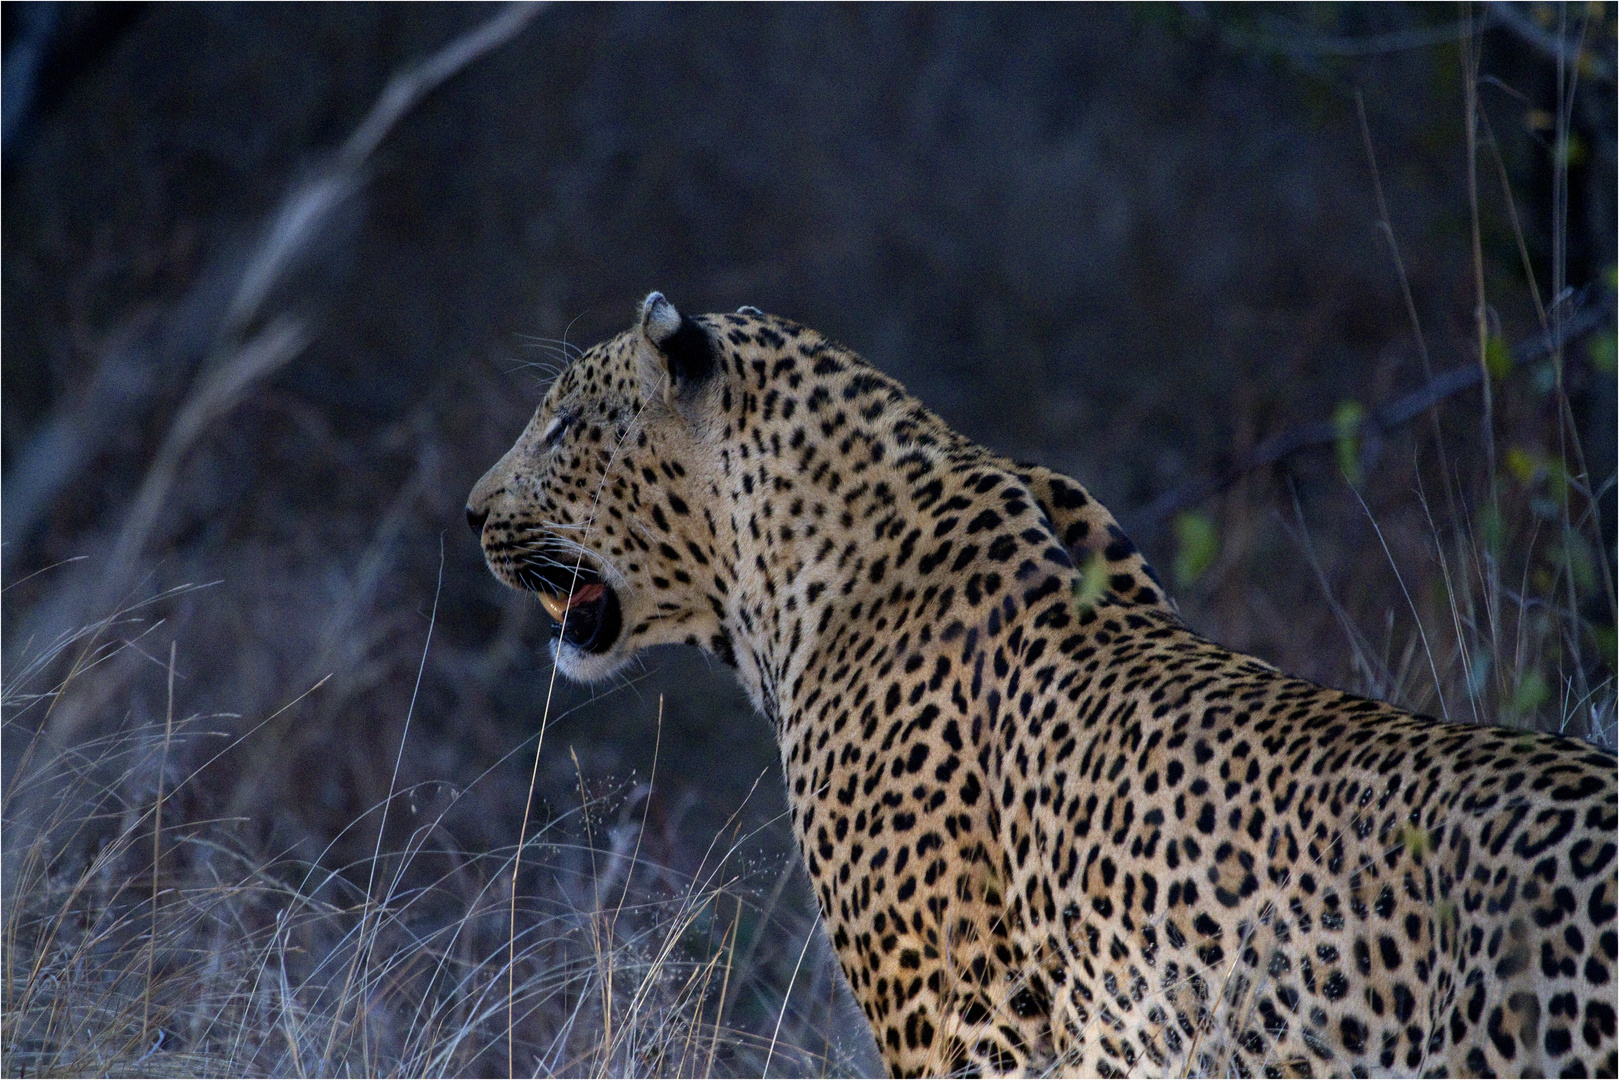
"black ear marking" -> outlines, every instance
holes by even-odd
[[[665,357],[672,382],[679,388],[702,380],[712,374],[716,365],[716,358],[711,339],[701,325],[691,318],[679,313],[661,293],[653,292],[643,303],[642,326],[647,338]]]
[[[680,387],[706,379],[715,369],[716,359],[712,343],[706,331],[690,317],[683,315],[677,330],[659,345],[668,362],[670,374]]]

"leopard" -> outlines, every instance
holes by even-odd
[[[893,379],[825,335],[753,308],[694,317],[652,292],[630,329],[575,356],[557,376],[519,438],[470,492],[466,514],[493,575],[536,598],[552,617],[555,668],[579,682],[606,680],[653,644],[695,645],[731,669],[777,738],[794,835],[837,960],[892,1075],[1615,1076],[1616,852],[1619,812],[1614,753],[1580,740],[1498,726],[1447,722],[1302,680],[1194,632],[1115,518],[1075,479],[1005,458],[957,433]]]

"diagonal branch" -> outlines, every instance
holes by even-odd
[[[300,320],[282,313],[251,338],[244,332],[258,321],[268,297],[319,239],[332,213],[363,186],[365,162],[403,116],[431,90],[518,32],[544,5],[513,2],[493,18],[451,42],[436,53],[392,77],[375,104],[329,166],[287,194],[242,275],[213,352],[174,420],[123,524],[103,575],[110,584],[122,581],[139,556],[186,453],[209,424],[232,410],[251,387],[298,356],[313,337]]]
[[[283,309],[275,298],[324,240],[334,213],[362,193],[369,158],[403,116],[430,92],[514,35],[546,6],[541,3],[511,3],[492,18],[394,76],[349,139],[304,181],[294,184],[264,226],[246,261],[205,275],[176,313],[191,321],[200,359],[181,365],[174,356],[164,370],[195,365],[196,370],[134,497],[116,527],[103,561],[71,579],[31,611],[16,641],[51,640],[61,627],[79,625],[133,585],[145,551],[185,461],[209,429],[232,412],[253,389],[304,352],[314,336],[307,318]],[[7,561],[24,546],[27,526],[41,520],[57,496],[93,459],[103,431],[117,425],[86,423],[89,418],[132,415],[149,402],[160,378],[142,377],[139,365],[159,366],[158,350],[129,349],[112,356],[134,388],[109,403],[89,396],[47,422],[6,479]],[[72,744],[86,709],[54,711],[50,722],[62,744]],[[61,464],[49,461],[51,452],[76,448]],[[8,497],[19,487],[24,501]]]
[[[1336,444],[1342,433],[1334,420],[1320,420],[1302,424],[1267,438],[1231,462],[1217,477],[1196,479],[1164,493],[1134,513],[1125,515],[1126,530],[1139,537],[1155,532],[1172,516],[1226,489],[1249,472],[1271,465],[1298,451],[1309,448]],[[1358,429],[1365,434],[1391,431],[1455,394],[1477,385],[1482,377],[1482,364],[1471,363],[1440,373],[1423,386],[1369,413]],[[1614,294],[1603,289],[1603,296],[1596,302],[1580,308],[1561,325],[1559,338],[1550,333],[1539,334],[1519,342],[1510,352],[1515,369],[1551,355],[1554,351],[1610,324],[1614,313]]]

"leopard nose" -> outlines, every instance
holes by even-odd
[[[466,514],[469,525],[474,533],[481,536],[485,524],[490,512],[486,509],[480,510],[469,505],[466,509]]]

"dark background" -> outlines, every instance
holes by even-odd
[[[752,305],[802,321],[851,345],[975,440],[1076,476],[1125,521],[1167,575],[1190,544],[1152,500],[1222,471],[1265,437],[1413,391],[1433,372],[1477,363],[1475,269],[1483,271],[1490,329],[1509,345],[1536,337],[1535,303],[1566,282],[1587,307],[1611,295],[1615,240],[1614,7],[1350,5],[559,6],[543,11],[514,38],[433,91],[400,120],[244,327],[229,324],[229,300],[287,194],[322,174],[394,73],[496,13],[479,5],[7,5],[1,273],[8,778],[30,742],[58,751],[119,732],[160,732],[169,708],[192,721],[170,756],[205,768],[173,796],[177,820],[219,821],[242,850],[343,868],[369,855],[377,834],[348,826],[399,786],[441,781],[459,793],[444,822],[471,853],[514,844],[551,677],[543,612],[490,578],[461,516],[466,491],[519,433],[565,351],[620,331],[654,287],[691,312]],[[1487,415],[1477,388],[1361,447],[1358,497],[1331,444],[1291,455],[1190,506],[1216,542],[1172,588],[1194,628],[1301,674],[1463,720],[1480,714],[1612,740],[1612,486],[1601,497],[1601,535],[1584,496],[1568,496],[1587,574],[1534,505],[1545,477],[1512,477],[1507,450],[1564,458],[1572,416],[1595,488],[1612,481],[1616,398],[1610,329],[1566,351],[1566,414],[1542,362],[1496,383]],[[622,791],[653,773],[645,857],[691,873],[718,832],[754,832],[762,878],[792,866],[771,738],[723,670],[690,652],[661,651],[610,687],[555,686],[533,808],[538,823],[578,806],[581,790]],[[213,368],[280,315],[301,321],[308,345],[216,408],[164,465],[153,519],[123,562],[113,550],[164,443]],[[1556,34],[1586,43],[1571,107],[1566,229],[1555,228]],[[1477,181],[1481,260],[1474,262],[1459,17],[1476,19],[1483,139]],[[1497,563],[1518,608],[1487,633],[1488,613],[1455,599]],[[1535,588],[1565,619],[1549,630],[1526,615]],[[122,618],[57,655],[49,645],[120,612]],[[1503,513],[1480,524],[1491,476],[1489,432]],[[1422,338],[1415,333],[1389,237],[1396,240]],[[1534,272],[1526,276],[1502,177]],[[69,680],[74,656],[110,655]],[[1530,666],[1552,693],[1523,689]]]

